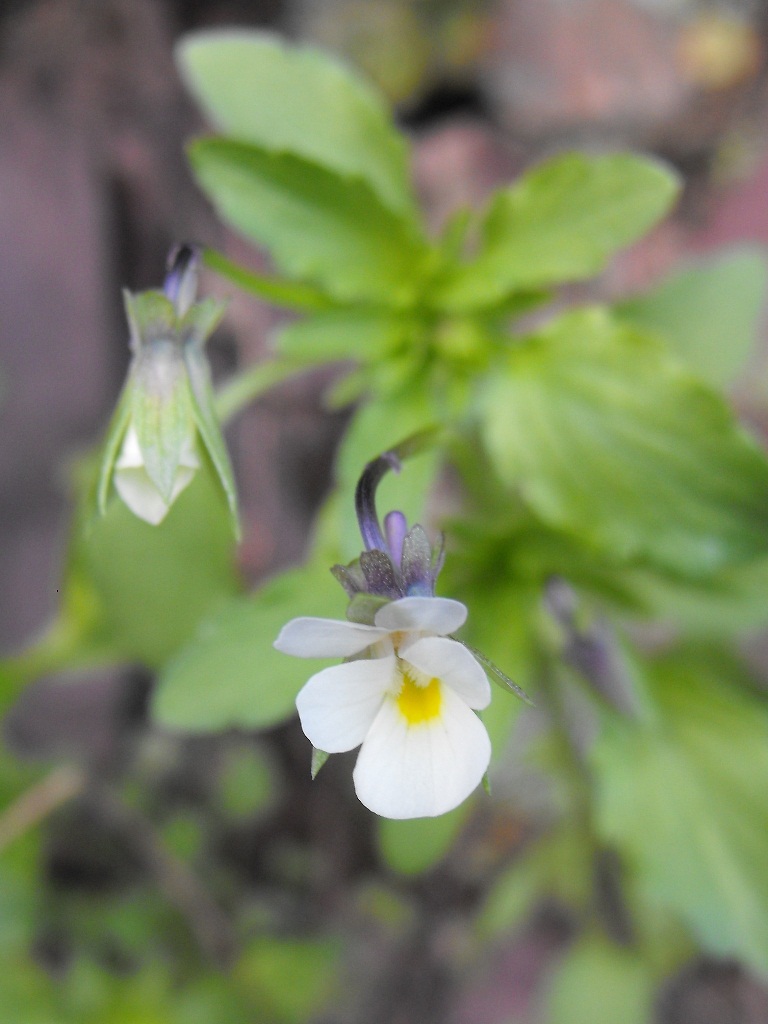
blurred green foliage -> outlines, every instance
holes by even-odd
[[[547,897],[567,909],[580,934],[553,971],[545,1000],[550,1024],[648,1020],[656,986],[697,950],[738,959],[768,976],[768,703],[737,654],[739,636],[768,622],[768,459],[731,412],[722,388],[739,378],[750,352],[765,291],[766,263],[761,253],[741,250],[682,271],[650,293],[610,306],[564,309],[558,287],[593,276],[668,213],[679,190],[678,176],[652,159],[629,154],[557,156],[498,193],[479,217],[461,210],[438,240],[427,237],[408,177],[408,147],[377,92],[327,57],[259,33],[228,32],[192,35],[178,50],[181,73],[217,133],[190,144],[192,171],[224,220],[271,255],[276,276],[261,277],[209,253],[210,263],[255,294],[300,314],[278,332],[271,375],[232,382],[227,413],[291,370],[343,360],[355,364],[327,395],[330,403],[358,402],[337,459],[338,489],[322,510],[304,567],[293,567],[246,594],[236,572],[227,510],[211,474],[199,473],[160,527],[149,527],[113,501],[102,520],[88,522],[89,484],[85,483],[62,588],[62,612],[47,639],[4,665],[0,681],[8,692],[46,672],[97,662],[137,663],[156,673],[151,710],[163,736],[262,730],[276,746],[205,766],[207,829],[155,813],[170,857],[197,870],[233,919],[239,951],[227,975],[202,971],[171,923],[137,904],[114,912],[139,959],[128,978],[110,977],[83,954],[75,957],[64,985],[45,978],[27,957],[36,902],[27,834],[4,856],[0,939],[7,950],[0,1000],[21,1021],[305,1021],[338,995],[339,963],[352,963],[358,920],[337,890],[319,914],[311,896],[337,871],[341,890],[376,870],[383,898],[368,901],[370,915],[392,943],[432,907],[419,884],[458,876],[468,959],[478,963]],[[471,610],[464,635],[534,696],[535,710],[499,693],[484,717],[494,744],[492,791],[438,820],[372,823],[350,804],[332,762],[312,785],[296,771],[295,738],[281,732],[300,686],[319,665],[283,658],[270,645],[285,621],[301,614],[341,616],[344,596],[327,568],[359,553],[351,491],[364,463],[418,430],[437,426],[435,444],[382,486],[380,500],[447,525],[449,556],[441,586]],[[213,838],[234,821],[253,828],[268,896],[222,865]],[[608,899],[595,882],[607,857],[618,869]],[[649,624],[665,623],[663,652],[647,642]]]

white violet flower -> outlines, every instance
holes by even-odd
[[[384,604],[375,614],[373,625],[318,618],[296,618],[283,628],[274,646],[280,651],[297,656],[355,658],[312,675],[296,699],[303,730],[315,747],[329,753],[346,751],[362,744],[353,775],[358,799],[371,810],[383,816],[400,819],[440,815],[456,807],[479,785],[490,761],[491,747],[487,731],[474,712],[490,704],[490,685],[482,667],[466,647],[446,635],[462,627],[468,612],[461,602],[440,597],[408,596]]]
[[[475,712],[490,704],[490,685],[483,666],[505,687],[525,699],[523,692],[491,663],[450,636],[466,621],[467,609],[460,601],[435,596],[435,583],[443,561],[443,541],[433,547],[420,524],[408,529],[405,517],[399,510],[388,513],[381,530],[375,507],[375,490],[388,469],[399,470],[402,455],[415,454],[430,435],[417,435],[367,465],[356,487],[355,504],[365,551],[348,566],[335,565],[331,570],[350,598],[346,621],[306,617],[292,620],[282,630],[274,645],[280,652],[301,657],[346,659],[344,663],[318,672],[309,679],[296,699],[303,730],[314,746],[313,776],[328,754],[361,747],[353,776],[357,794],[363,805],[383,816],[398,819],[434,816],[450,811],[467,798],[482,780],[490,762],[491,746],[485,727]]]

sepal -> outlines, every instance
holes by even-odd
[[[376,595],[363,593],[356,593],[350,601],[346,614],[348,620],[361,624],[374,625],[376,612],[388,602],[388,598]]]
[[[371,624],[377,610],[388,602],[410,597],[434,597],[436,580],[444,561],[444,537],[433,546],[421,524],[416,524],[409,529],[405,515],[399,510],[390,511],[384,518],[384,529],[380,525],[376,505],[376,489],[388,470],[400,471],[402,459],[417,453],[433,440],[434,430],[414,435],[395,448],[384,453],[366,465],[356,487],[355,505],[358,522],[365,549],[357,559],[345,566],[336,564],[331,571],[344,588],[351,601],[346,616],[352,621]]]
[[[313,781],[319,772],[330,757],[329,753],[314,747],[312,749],[311,772],[311,777]]]
[[[179,331],[186,347],[202,346],[219,324],[226,309],[226,304],[208,297],[192,305],[179,322]]]
[[[98,514],[105,515],[116,462],[130,421],[130,378],[121,393],[109,426],[104,444],[97,486],[96,501]]]
[[[189,348],[184,352],[190,388],[190,396],[197,430],[213,466],[225,496],[231,518],[235,535],[239,540],[240,534],[236,484],[230,459],[215,410],[213,389],[211,383],[209,366],[202,351],[196,348]]]
[[[480,651],[464,641],[456,637],[452,637],[472,654],[482,666],[491,680],[515,695],[531,707],[535,706],[533,701],[524,690],[502,671],[499,667]]]
[[[129,327],[129,342],[131,351],[135,356],[144,348],[157,340],[173,338],[176,333],[177,315],[173,304],[161,290],[149,290],[134,294],[124,288],[123,293],[124,308]]]
[[[338,564],[334,565],[330,570],[332,574],[342,586],[351,600],[358,594],[366,592],[366,581],[358,558],[353,561],[346,566]]]

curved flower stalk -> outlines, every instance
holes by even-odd
[[[434,596],[435,581],[443,559],[443,545],[432,548],[421,525],[409,529],[401,512],[389,512],[382,532],[375,510],[375,488],[387,469],[400,467],[397,452],[388,452],[367,466],[357,487],[356,502],[359,523],[366,549],[352,565],[332,569],[350,596],[349,621],[307,617],[292,620],[282,630],[274,644],[279,651],[301,657],[338,657],[346,661],[312,675],[296,698],[302,728],[317,750],[334,753],[361,747],[353,775],[357,796],[369,809],[385,817],[404,819],[440,815],[459,805],[481,782],[490,761],[491,747],[488,735],[476,712],[487,706],[491,697],[489,681],[479,661],[467,647],[449,636],[464,624],[468,609],[458,601]]]
[[[130,329],[132,360],[124,389],[107,438],[98,489],[99,508],[104,513],[111,483],[122,500],[135,515],[156,526],[164,519],[175,500],[189,484],[206,457],[210,459],[224,491],[236,526],[237,522],[236,492],[229,459],[214,410],[209,370],[203,345],[222,317],[223,305],[212,300],[195,301],[199,263],[198,251],[185,244],[172,253],[163,291],[125,292],[125,307]]]

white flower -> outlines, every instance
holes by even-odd
[[[182,491],[188,486],[200,464],[195,445],[195,434],[185,437],[170,492],[166,499],[148,473],[135,427],[131,425],[127,430],[120,453],[114,465],[114,486],[123,501],[134,514],[152,525],[158,525],[165,517],[170,507]]]
[[[487,731],[472,709],[482,709],[490,703],[490,687],[485,672],[467,648],[446,636],[462,626],[468,611],[459,601],[436,597],[405,597],[380,607],[372,625],[318,618],[295,618],[284,627],[274,645],[280,652],[305,657],[359,657],[312,675],[296,699],[303,730],[315,747],[329,753],[344,752],[362,744],[354,772],[355,790],[362,803],[381,816],[400,819],[439,815],[456,807],[478,786],[488,766],[491,750]]]

